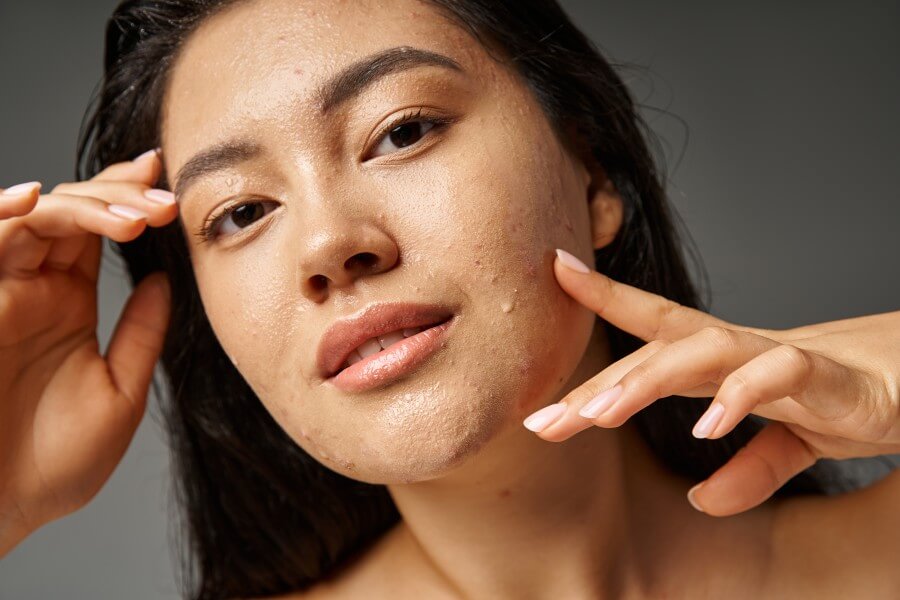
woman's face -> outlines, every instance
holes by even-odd
[[[206,21],[188,40],[174,65],[164,104],[163,146],[170,182],[175,185],[203,304],[220,343],[274,418],[297,443],[327,467],[359,480],[381,483],[413,482],[441,475],[505,432],[521,429],[521,419],[557,394],[579,364],[592,332],[595,316],[564,294],[552,272],[555,247],[563,247],[589,261],[592,253],[587,192],[590,176],[584,165],[560,145],[529,89],[475,40],[425,3],[413,0],[391,2],[258,0],[237,4]],[[443,346],[412,371],[371,390],[344,392],[319,374],[315,358],[322,334],[336,320],[383,301],[443,304],[455,315]],[[323,107],[322,85],[352,63],[400,45],[438,54],[458,62],[459,68],[401,60],[373,79],[374,68],[355,79],[357,93],[341,94]],[[239,141],[239,146],[199,165],[190,181],[180,172],[192,157],[217,145]],[[195,232],[223,210],[248,201],[256,203],[221,220],[212,240],[202,241]],[[390,136],[382,129],[405,115],[413,120]],[[372,261],[347,261],[362,252]]]

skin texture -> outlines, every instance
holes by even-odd
[[[240,232],[229,222],[228,234],[215,242],[190,246],[203,302],[219,341],[278,422],[303,447],[330,468],[357,479],[381,483],[421,481],[444,474],[557,394],[576,368],[590,338],[594,316],[565,295],[552,276],[554,248],[563,247],[589,258],[592,244],[587,191],[590,173],[561,147],[528,90],[466,35],[413,2],[376,10],[348,4],[261,2],[241,6],[210,19],[189,41],[173,71],[166,103],[163,143],[167,172],[174,174],[195,153],[217,142],[244,135],[265,146],[265,156],[203,179],[178,198],[185,227],[190,234],[229,198],[252,196],[276,202],[279,207]],[[328,324],[375,301],[430,301],[448,306],[459,318],[445,347],[414,374],[378,390],[350,395],[323,383],[315,370],[314,352]],[[375,51],[404,44],[446,54],[462,64],[465,75],[430,66],[391,75],[323,119],[313,98],[315,86],[338,67]],[[381,126],[408,107],[457,118],[447,129],[428,131],[418,144],[364,161],[359,158]],[[343,262],[359,252],[371,252],[381,261],[375,270],[346,269]],[[322,275],[330,280],[325,290],[310,283]],[[346,31],[359,32],[355,44],[346,44]]]
[[[178,195],[179,208],[204,306],[222,346],[284,431],[323,465],[358,480],[387,484],[403,521],[338,575],[316,587],[310,596],[351,597],[374,593],[386,597],[757,597],[777,578],[780,593],[800,593],[822,587],[816,560],[805,563],[813,588],[773,567],[773,557],[789,550],[796,536],[776,536],[776,502],[770,502],[723,521],[696,511],[684,497],[691,483],[664,470],[629,422],[613,429],[590,428],[564,444],[549,444],[522,427],[522,418],[570,393],[612,363],[606,337],[594,313],[565,293],[554,278],[554,248],[563,248],[590,265],[593,250],[611,242],[622,223],[622,202],[600,169],[585,164],[562,146],[527,87],[469,36],[426,5],[412,0],[388,3],[260,0],[237,4],[205,21],[186,43],[173,67],[164,102],[162,144],[166,172],[175,178],[192,156],[214,144],[241,136],[263,147],[263,154],[201,179]],[[315,351],[323,332],[335,320],[381,300],[444,303],[457,317],[444,346],[411,375],[369,392],[348,394],[329,386],[316,374]],[[431,66],[393,73],[325,116],[317,107],[317,86],[341,68],[375,51],[407,45],[447,55],[462,65],[463,74]],[[450,116],[451,124],[427,132],[416,144],[375,158],[367,152],[381,143],[376,134],[395,116],[422,107],[422,116]],[[203,243],[195,234],[207,218],[229,205],[253,199],[272,210],[246,229]],[[791,526],[806,518],[819,525],[823,513],[800,511]],[[370,265],[346,261],[364,251],[378,259]]]

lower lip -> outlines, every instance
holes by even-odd
[[[377,388],[411,372],[441,347],[446,338],[448,329],[455,321],[455,315],[445,322],[427,329],[394,344],[386,349],[362,359],[327,380],[340,390],[347,392],[360,392]]]

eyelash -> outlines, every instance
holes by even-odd
[[[418,121],[432,125],[431,129],[423,135],[422,139],[433,131],[439,130],[457,120],[451,117],[434,115],[429,117],[422,117],[422,108],[411,109],[392,121],[380,130],[373,143],[365,152],[366,156],[372,152],[391,131],[405,124]],[[194,234],[203,243],[213,242],[217,237],[216,231],[221,221],[229,217],[239,208],[252,204],[264,204],[272,201],[260,200],[250,200],[229,207],[209,217]],[[421,140],[397,151],[402,153],[405,148],[415,147]]]

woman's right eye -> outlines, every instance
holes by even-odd
[[[279,205],[272,201],[250,201],[229,208],[223,211],[218,215],[210,219],[209,223],[203,226],[200,235],[202,239],[209,241],[221,236],[230,236],[248,227]]]

